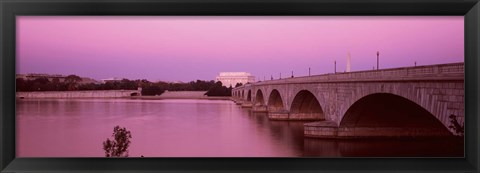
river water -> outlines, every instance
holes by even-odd
[[[124,99],[21,99],[16,102],[17,113],[16,117],[17,157],[104,157],[102,142],[111,137],[114,126],[118,125],[131,131],[132,136],[129,157],[281,157],[397,157],[463,157],[463,141],[456,139],[426,139],[338,140],[328,140],[307,138],[303,137],[303,122],[295,121],[272,121],[268,119],[265,113],[253,113],[248,109],[242,108],[231,101],[225,100],[146,100]]]

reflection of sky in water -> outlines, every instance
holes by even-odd
[[[176,157],[180,156],[193,157],[197,156],[210,157],[253,157],[258,156],[265,157],[322,156],[330,157],[335,156],[429,156],[452,156],[454,152],[461,153],[463,151],[445,151],[445,149],[460,148],[451,143],[443,141],[375,141],[364,141],[354,140],[344,141],[309,139],[303,137],[303,122],[273,121],[268,120],[265,113],[250,113],[248,109],[242,109],[231,101],[213,100],[140,100],[118,99],[48,99],[38,100],[27,99],[17,101],[17,157],[103,157],[102,142],[112,134],[114,125],[119,125],[125,127],[132,132],[132,142],[130,150],[130,157],[138,157],[142,154],[146,157]]]

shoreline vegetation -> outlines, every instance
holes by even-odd
[[[159,96],[172,91],[204,91],[206,96],[231,96],[231,92],[234,86],[225,87],[220,81],[209,80],[211,81],[198,80],[185,83],[181,82],[162,82],[164,81],[153,82],[143,79],[131,80],[127,79],[109,80],[110,81],[97,82],[85,81],[84,78],[74,75],[70,75],[62,77],[45,75],[35,75],[25,76],[17,75],[16,82],[16,92],[47,92],[56,91],[60,92],[73,91],[102,91],[137,90],[139,91],[138,95],[145,96]],[[241,83],[237,83],[235,87],[241,86]]]
[[[187,98],[189,97],[171,97],[153,96],[132,96],[128,98],[134,99],[149,100],[159,100],[176,99],[190,99],[207,100],[231,100],[231,97],[229,96],[206,96],[201,98],[197,97]]]
[[[151,100],[179,99],[188,99],[211,100],[231,100],[231,96],[211,96],[203,95],[208,91],[167,91],[160,95],[150,96],[143,96],[135,95],[131,96],[130,93],[138,90],[100,90],[90,91],[86,91],[38,91],[20,92],[16,92],[16,98],[19,99],[102,99],[100,98],[109,99],[113,99],[117,98],[128,99]]]

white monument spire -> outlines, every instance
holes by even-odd
[[[351,58],[350,51],[348,51],[347,57],[346,72],[350,72],[351,68],[351,63],[350,65]]]

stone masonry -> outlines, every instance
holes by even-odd
[[[320,128],[329,129],[321,133],[338,135],[338,133],[332,131],[332,127],[339,127],[345,114],[350,107],[359,100],[369,95],[379,93],[386,93],[391,94],[405,98],[417,104],[435,116],[446,128],[451,125],[449,115],[455,115],[459,123],[463,124],[464,118],[464,63],[453,63],[451,64],[446,64],[400,68],[330,74],[291,78],[259,82],[238,87],[233,89],[232,93],[233,97],[244,105],[253,106],[266,106],[267,112],[275,117],[282,119],[290,119],[291,109],[294,99],[300,91],[308,91],[313,94],[320,105],[323,114],[318,117],[325,121]],[[271,95],[274,90],[280,94],[281,105],[272,107],[272,103]],[[319,126],[314,123],[305,124],[307,136],[307,131]],[[451,133],[456,133],[451,129],[449,129]],[[260,100],[264,101],[261,103],[256,103]],[[299,120],[303,117],[295,117]],[[248,97],[251,101],[246,101]],[[257,92],[263,93],[258,95]],[[281,112],[282,115],[277,114]]]

